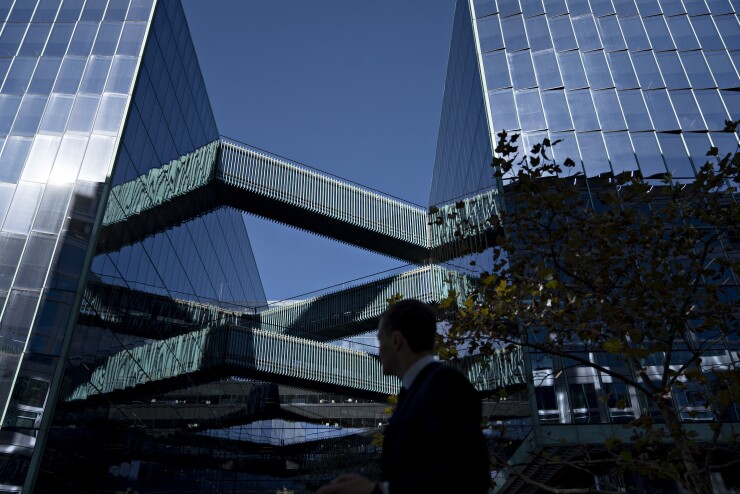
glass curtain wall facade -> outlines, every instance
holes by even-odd
[[[722,155],[737,150],[738,135],[722,132],[726,119],[740,119],[740,76],[740,30],[738,4],[725,0],[459,0],[457,7],[430,203],[434,204],[487,184],[478,170],[491,176],[490,153],[501,130],[521,134],[521,145],[527,150],[545,138],[562,141],[553,148],[554,159],[561,163],[570,156],[587,178],[606,178],[624,172],[640,173],[644,178],[661,177],[668,173],[681,182],[691,181],[706,158],[707,151],[714,145]],[[577,424],[624,423],[636,418],[647,405],[631,388],[561,358],[532,354],[530,358],[537,412],[532,419],[540,424]],[[686,392],[676,391],[677,406],[686,410],[682,419],[697,422],[711,420],[707,411],[694,405]],[[477,102],[485,101],[485,122],[477,131],[486,133],[487,141],[479,146],[471,146],[467,130],[481,117]],[[729,343],[711,357],[722,365],[737,364],[734,343]],[[603,366],[619,369],[626,365],[611,356],[593,354],[589,358]],[[481,83],[468,81],[466,73],[479,71]],[[472,182],[461,187],[457,173]],[[476,55],[471,57],[470,45],[475,44]],[[620,399],[627,407],[615,406]]]
[[[106,356],[178,334],[137,331],[124,322],[153,307],[141,301],[166,298],[177,303],[155,305],[151,318],[172,323],[180,333],[201,329],[204,323],[167,311],[182,302],[249,311],[266,301],[241,214],[223,208],[111,253],[96,244],[103,212],[117,198],[109,193],[112,186],[129,181],[219,139],[180,1],[128,0],[24,0],[0,4],[0,338],[0,492],[30,491],[39,469],[45,471],[36,484],[38,493],[47,490],[77,492],[83,467],[92,493],[111,486],[110,479],[133,478],[128,470],[123,477],[115,474],[125,461],[105,453],[123,448],[128,438],[144,444],[146,437],[125,431],[137,421],[123,409],[135,398],[107,399],[70,408],[65,394],[90,377],[91,370]],[[95,303],[96,293],[113,286],[127,298],[108,310]],[[130,418],[112,424],[113,415]],[[202,394],[219,395],[219,390],[207,389]]]

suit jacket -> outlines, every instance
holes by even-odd
[[[490,483],[489,457],[481,429],[481,401],[472,385],[463,375],[454,369],[435,362],[423,368],[392,415],[384,435],[382,462],[382,480],[389,481],[389,494],[434,493],[487,493]]]

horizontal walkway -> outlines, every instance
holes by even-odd
[[[109,357],[92,371],[88,382],[77,386],[65,399],[71,402],[109,393],[137,390],[151,392],[153,388],[160,392],[191,385],[195,382],[207,382],[231,376],[259,379],[314,390],[382,400],[400,390],[400,381],[395,377],[383,375],[381,364],[376,356],[354,350],[268,331],[234,326],[210,327],[121,351]],[[486,364],[461,364],[461,368],[478,390],[487,391],[522,384],[524,375],[521,354],[516,351],[494,355]]]
[[[219,207],[231,207],[366,249],[416,264],[447,261],[465,252],[461,245],[490,245],[493,239],[492,232],[484,229],[463,240],[455,234],[455,218],[466,218],[473,223],[485,225],[485,220],[497,212],[497,198],[495,189],[443,207],[432,215],[426,209],[239,144],[218,140],[131,181],[113,186],[103,221],[100,246],[104,251],[113,251],[189,220]]]

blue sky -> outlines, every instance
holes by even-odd
[[[219,130],[222,134],[417,204],[427,205],[432,172],[455,0],[374,0],[366,3],[355,0],[182,0]],[[277,301],[400,266],[404,263],[248,215],[245,219],[268,299]]]

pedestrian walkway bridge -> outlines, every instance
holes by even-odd
[[[188,333],[126,349],[109,356],[91,371],[88,382],[77,385],[65,400],[69,402],[116,392],[133,391],[150,392],[155,389],[159,392],[233,376],[262,380],[314,390],[382,400],[389,395],[398,393],[400,382],[396,377],[383,375],[381,364],[377,356],[355,350],[264,330],[226,325],[219,327],[207,327]],[[483,363],[467,358],[457,365],[480,391],[489,391],[524,384],[524,374],[522,351],[518,349],[512,352],[500,352]]]
[[[444,262],[473,247],[491,245],[495,232],[491,229],[482,229],[475,234],[462,237],[455,234],[455,218],[466,217],[471,223],[482,224],[498,211],[496,190],[490,190],[449,205],[442,205],[434,215],[424,208],[243,145],[221,139],[151,171],[134,180],[112,187],[103,222],[100,249],[113,251],[220,207],[231,207],[366,249],[413,263]]]

